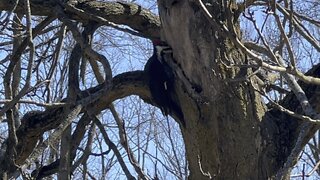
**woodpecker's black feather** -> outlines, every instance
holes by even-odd
[[[162,112],[166,117],[168,114],[172,114],[176,116],[181,120],[183,125],[185,125],[184,122],[183,114],[180,107],[177,102],[174,87],[174,75],[170,67],[163,59],[163,53],[157,51],[166,49],[167,51],[171,47],[162,45],[157,47],[158,44],[154,44],[154,50],[153,54],[149,59],[145,66],[145,71],[148,76],[148,81],[150,90],[153,100],[160,108]]]

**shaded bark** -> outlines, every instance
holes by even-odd
[[[261,131],[264,143],[262,144],[263,150],[262,156],[260,156],[261,163],[260,164],[261,169],[260,170],[264,176],[269,177],[275,173],[281,168],[286,161],[294,146],[299,134],[301,127],[305,122],[288,115],[276,109],[272,109],[267,112],[261,124]],[[303,89],[311,103],[314,109],[319,109],[320,107],[319,103],[317,103],[320,97],[318,93],[320,87],[316,85],[308,84],[304,83],[300,81],[299,84]],[[299,114],[304,114],[304,113],[295,95],[291,92],[281,101],[281,105]],[[313,126],[311,123],[311,128],[307,135],[304,139],[303,143],[304,145],[311,139],[315,132],[319,129],[319,125],[314,124]],[[320,77],[320,63],[308,71],[306,74],[315,77]]]

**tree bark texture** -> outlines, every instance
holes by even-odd
[[[231,42],[228,38],[219,34],[219,27],[212,26],[208,21],[196,1],[158,1],[162,30],[161,35],[172,46],[174,59],[170,64],[175,67],[177,82],[176,89],[186,122],[186,128],[182,128],[189,166],[190,174],[189,179],[265,179],[272,178],[283,165],[295,143],[301,122],[279,111],[274,110],[268,111],[260,96],[254,89],[255,81],[230,81],[230,79],[240,79],[249,73],[249,69],[228,67],[227,64],[244,64],[246,58]],[[236,13],[227,13],[227,8],[223,8],[223,1],[211,2],[213,17],[220,21],[229,18],[236,20]],[[289,94],[281,104],[296,112],[303,113],[298,102],[293,94]],[[303,85],[310,99],[318,98],[312,95],[319,87],[310,85]],[[319,67],[315,67],[310,73],[319,76]],[[317,126],[312,126],[309,137],[315,133]],[[304,143],[308,140],[306,136]]]
[[[217,30],[210,25],[197,4],[189,1],[178,1],[173,4],[159,3],[160,15],[164,37],[168,43],[172,46],[176,62],[183,72],[184,77],[178,77],[177,79],[185,78],[190,85],[187,87],[183,84],[178,83],[177,91],[179,95],[183,111],[186,118],[186,127],[183,131],[190,171],[191,172],[190,179],[208,179],[209,176],[213,178],[224,179],[256,179],[259,175],[258,168],[261,140],[260,129],[259,125],[265,111],[259,97],[255,92],[250,84],[246,82],[228,82],[229,79],[243,76],[247,73],[245,69],[228,68],[222,64],[223,61],[228,62],[229,57],[241,63],[245,60],[243,55],[235,49],[225,37],[216,36]]]

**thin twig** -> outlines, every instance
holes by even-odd
[[[110,139],[103,126],[97,117],[93,117],[93,121],[97,126],[99,128],[106,143],[112,150],[116,156],[119,163],[127,178],[127,179],[131,180],[135,180],[136,178],[133,176],[132,176],[125,163],[121,155],[121,154],[117,148],[117,147]]]
[[[39,102],[27,99],[21,99],[16,102],[18,103],[33,104],[38,106],[45,107],[58,107],[67,105],[67,103],[61,102],[53,103],[49,103]],[[0,99],[0,104],[5,104],[12,101],[14,99],[2,99],[1,101]]]
[[[140,178],[144,180],[148,180],[149,179],[140,166],[135,157],[129,145],[127,137],[127,134],[125,130],[125,126],[124,123],[121,118],[120,118],[113,105],[110,105],[109,108],[114,118],[115,119],[119,129],[119,134],[121,146],[122,145],[126,151],[130,162],[133,166],[136,171],[139,175],[139,179]]]

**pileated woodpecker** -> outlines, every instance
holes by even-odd
[[[164,53],[171,53],[172,49],[164,42],[159,40],[153,40],[154,51],[152,56],[149,59],[145,66],[144,71],[147,73],[148,77],[149,88],[153,99],[155,103],[159,106],[164,116],[168,116],[169,113],[179,118],[185,127],[183,115],[180,106],[177,100],[174,88],[174,75],[171,68],[164,60]]]

